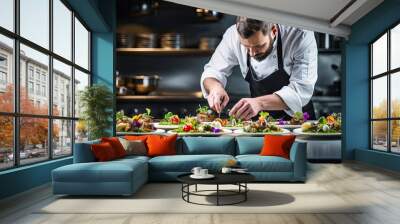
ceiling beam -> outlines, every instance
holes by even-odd
[[[331,27],[335,27],[337,26],[348,18],[355,12],[365,4],[369,1],[367,0],[355,0],[351,1],[330,20],[330,25]]]
[[[324,20],[290,13],[274,9],[251,5],[244,3],[235,2],[224,0],[165,0],[167,1],[185,5],[195,7],[204,8],[217,11],[226,14],[246,16],[252,18],[265,21],[269,21],[275,23],[291,26],[314,31],[331,34],[344,37],[348,37],[350,33],[350,27],[345,25],[339,25],[332,27],[329,21]]]

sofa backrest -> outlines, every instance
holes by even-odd
[[[263,146],[264,138],[265,137],[253,137],[243,136],[240,136],[236,137],[236,155],[251,154],[259,154]]]
[[[177,148],[177,154],[187,154],[191,155],[200,154],[220,154],[235,155],[235,139],[232,137],[208,137],[202,136],[200,137],[183,137],[178,141]]]
[[[94,140],[92,141],[83,142],[79,143],[75,143],[75,145],[73,155],[73,163],[77,163],[94,162],[96,161],[94,155],[91,150],[91,145],[100,143],[100,140]]]

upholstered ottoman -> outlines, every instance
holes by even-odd
[[[133,156],[114,161],[102,162],[77,163],[57,168],[52,172],[53,182],[53,193],[56,194],[81,195],[130,195],[136,192],[141,186],[147,182],[148,178],[148,168],[147,157],[142,157]]]

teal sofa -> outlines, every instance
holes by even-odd
[[[263,144],[263,137],[179,137],[176,145],[177,155],[152,157],[140,156],[129,156],[121,159],[105,162],[96,162],[89,145],[99,142],[95,141],[75,144],[74,163],[52,170],[52,185],[54,194],[81,195],[132,195],[143,185],[148,182],[176,181],[176,177],[181,174],[190,172],[193,167],[199,166],[208,169],[212,172],[217,172],[231,159],[237,160],[240,167],[245,168],[260,182],[306,182],[306,143],[296,142],[291,146],[290,159],[272,156],[262,156],[258,155]]]

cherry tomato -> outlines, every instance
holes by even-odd
[[[188,124],[185,124],[183,127],[183,131],[188,132],[192,130],[193,129],[192,125]]]
[[[171,119],[171,123],[174,124],[179,124],[180,120],[178,116],[173,116]]]

